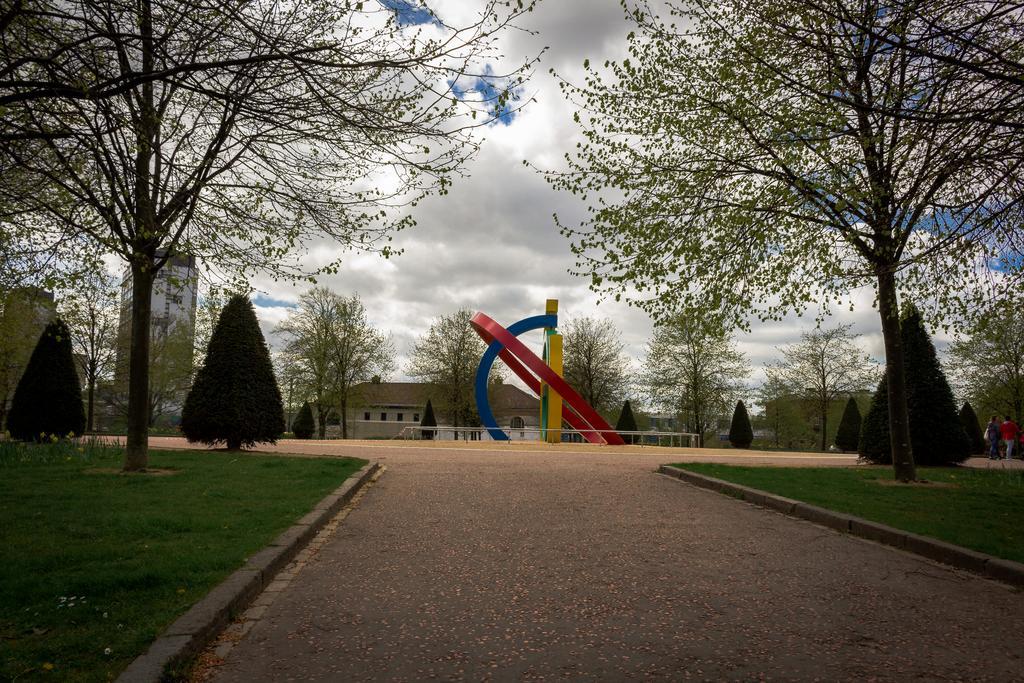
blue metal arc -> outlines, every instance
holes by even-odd
[[[504,347],[500,342],[494,341],[488,347],[481,359],[475,379],[475,400],[482,427],[486,428],[493,440],[509,440],[509,436],[499,427],[489,404],[487,392],[487,383],[490,370],[495,360]],[[523,319],[511,325],[506,328],[509,333],[515,336],[537,329],[557,327],[557,315],[540,315]]]

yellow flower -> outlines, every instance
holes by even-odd
[[[53,670],[54,666],[52,663],[47,662],[42,665],[43,670],[49,671]]]

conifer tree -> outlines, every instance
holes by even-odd
[[[872,397],[868,412],[863,418],[860,437],[857,450],[861,457],[873,463],[886,463],[891,456],[888,411],[888,388],[886,378],[883,376],[875,393]]]
[[[970,453],[974,455],[982,455],[985,451],[984,437],[982,433],[977,415],[973,408],[969,402],[965,402],[960,410],[959,417],[970,445]]]
[[[862,418],[857,404],[853,397],[849,397],[836,435],[835,442],[836,446],[843,452],[856,451],[858,446],[862,423]]]
[[[311,439],[315,430],[315,424],[312,409],[308,401],[306,401],[299,410],[292,424],[292,431],[296,438],[301,439]]]
[[[917,310],[911,307],[901,322],[901,334],[904,351],[907,385],[908,411],[912,454],[917,465],[943,465],[959,463],[969,456],[970,444],[959,418],[952,392],[939,363],[934,347]],[[864,422],[858,451],[862,457],[879,464],[892,462],[888,423],[888,393],[884,379]]]
[[[615,427],[617,432],[633,432],[637,431],[637,425],[635,417],[632,410],[630,401],[626,400],[624,403]],[[638,437],[636,434],[625,434],[621,436],[627,444],[636,444]]]
[[[58,319],[47,325],[39,339],[13,395],[11,408],[7,420],[7,428],[13,438],[23,440],[35,440],[54,435],[61,438],[71,435],[81,435],[85,428],[85,416],[80,385],[73,358],[70,333],[65,323]]]
[[[753,432],[748,413],[743,402],[738,400],[733,414],[729,434],[729,440],[731,445],[735,448],[750,448],[753,438]]]
[[[211,336],[205,360],[184,405],[181,428],[188,441],[212,444],[224,442],[230,450],[263,442],[274,443],[285,429],[284,412],[270,357],[251,302],[244,296],[235,295],[225,306]]]
[[[421,427],[435,427],[437,424],[431,400],[428,398],[423,417],[421,420]],[[433,429],[421,429],[421,437],[424,439],[429,440],[433,439],[435,433]]]

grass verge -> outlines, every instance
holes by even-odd
[[[110,681],[164,629],[206,593],[366,463],[355,459],[292,458],[219,452],[150,451],[150,466],[170,471],[160,475],[123,475],[116,473],[121,463],[121,450],[96,443],[79,446],[65,443],[42,446],[0,444],[0,680]]]
[[[819,468],[747,467],[704,463],[681,463],[673,466],[716,478],[747,486],[941,540],[1006,559],[1024,562],[1024,526],[1021,522],[1024,505],[1024,470],[985,470],[965,468],[917,468],[918,476],[934,485],[900,485],[892,482],[892,471],[890,467]]]

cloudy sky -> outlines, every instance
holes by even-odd
[[[373,255],[350,255],[337,275],[321,279],[321,283],[343,294],[360,293],[374,324],[391,333],[399,358],[394,380],[404,379],[408,355],[417,338],[425,333],[433,319],[463,307],[484,312],[505,325],[543,311],[545,298],[559,298],[562,318],[588,315],[612,318],[621,330],[629,354],[639,366],[654,324],[644,312],[613,301],[600,302],[584,281],[567,273],[574,263],[568,244],[553,224],[553,212],[571,225],[584,215],[575,199],[553,191],[539,174],[521,162],[548,169],[559,168],[564,153],[574,147],[579,134],[572,121],[573,108],[563,99],[549,69],[580,83],[584,58],[596,63],[623,57],[629,29],[617,0],[544,0],[522,25],[537,33],[511,32],[503,38],[502,49],[511,65],[546,49],[524,94],[532,100],[507,123],[486,127],[481,152],[465,169],[469,177],[458,181],[448,195],[421,202],[414,213],[418,225],[395,238],[405,253],[388,261]],[[778,357],[778,347],[799,339],[800,332],[814,327],[813,311],[809,316],[766,325],[753,321],[750,333],[737,333],[737,342],[754,367],[750,385],[760,384],[762,366]],[[288,312],[302,289],[269,281],[255,281],[257,309],[270,343],[279,344],[271,330]],[[877,312],[871,308],[871,292],[857,297],[857,309],[826,320],[824,326],[852,322],[865,350],[881,360],[882,349]],[[430,3],[445,18],[467,10],[469,0]]]

